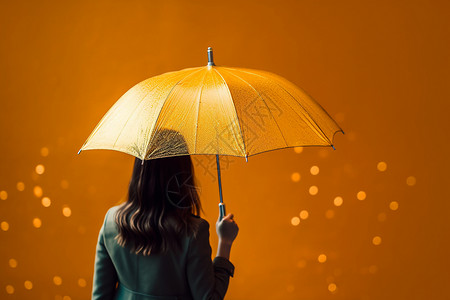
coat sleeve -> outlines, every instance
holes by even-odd
[[[92,299],[99,300],[113,299],[115,292],[116,288],[116,284],[118,280],[117,273],[110,257],[105,246],[104,239],[104,232],[105,226],[109,211],[108,212],[105,217],[105,221],[99,232],[98,241],[96,251],[94,270],[93,282]]]
[[[212,251],[209,241],[209,223],[203,219],[199,226],[196,238],[192,237],[189,246],[187,258],[187,277],[192,296],[194,300],[215,300],[224,298],[229,284],[229,277],[234,275],[234,266],[228,259],[221,257],[216,257],[212,263],[211,256]]]

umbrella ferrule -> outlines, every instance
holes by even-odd
[[[213,51],[211,47],[208,47],[207,53],[208,55],[208,62],[207,66],[215,66],[213,59]]]

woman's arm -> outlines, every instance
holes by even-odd
[[[104,241],[104,229],[109,211],[106,215],[104,224],[100,230],[97,244],[95,261],[94,272],[93,286],[92,295],[92,299],[113,299],[116,289],[117,278],[117,273],[110,257],[105,246]]]
[[[187,261],[187,276],[192,296],[194,300],[214,300],[223,299],[228,288],[229,282],[229,277],[234,275],[234,265],[229,261],[229,257],[232,240],[222,239],[219,242],[218,254],[212,263],[211,258],[212,251],[209,241],[209,223],[203,220],[199,227],[196,238],[192,238],[189,245]]]

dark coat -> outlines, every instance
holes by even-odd
[[[227,258],[217,257],[212,262],[211,257],[212,250],[209,241],[209,223],[204,219],[197,217],[199,225],[196,238],[187,236],[181,238],[182,251],[171,250],[165,254],[152,254],[147,256],[131,253],[129,248],[121,247],[114,238],[118,233],[116,224],[114,220],[114,215],[118,207],[116,206],[108,210],[104,223],[100,231],[96,251],[92,299],[139,300],[143,299],[154,300],[204,300],[223,299],[227,290],[229,282],[229,276],[233,276],[234,266]]]

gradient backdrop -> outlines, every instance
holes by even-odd
[[[303,88],[321,104],[347,133],[335,135],[336,150],[327,147],[286,149],[244,159],[222,157],[224,200],[241,228],[231,254],[237,272],[230,282],[227,299],[244,300],[251,299],[450,299],[449,188],[449,132],[450,26],[448,1],[311,1],[0,1],[0,224],[0,299],[89,299],[97,235],[107,209],[124,200],[134,158],[110,151],[87,151],[77,156],[77,152],[96,124],[117,99],[135,84],[149,77],[184,68],[207,64],[206,48],[213,47],[216,65],[252,68],[275,72]],[[194,156],[194,161],[206,218],[211,224],[211,243],[215,254],[217,239],[213,228],[218,212],[218,191],[214,157]]]

